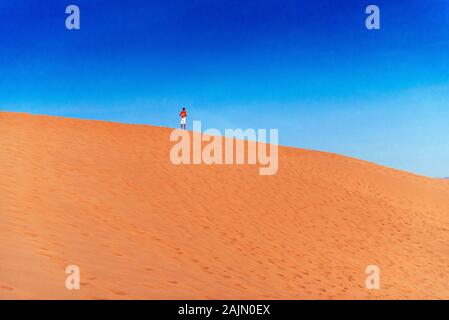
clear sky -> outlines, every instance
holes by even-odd
[[[178,127],[180,107],[187,106],[190,120],[202,120],[203,128],[278,128],[280,144],[339,153],[372,161],[388,166],[434,177],[449,176],[449,1],[445,0],[332,0],[166,0],[162,1],[62,0],[1,0],[0,5],[0,109],[63,116]],[[365,28],[365,7],[370,4],[379,5],[381,12],[381,30],[369,31]],[[69,31],[65,27],[65,7],[71,4],[79,5],[81,12],[81,29]]]

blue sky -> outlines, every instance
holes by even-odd
[[[0,110],[17,111],[82,118],[177,127],[179,107],[188,106],[189,120],[201,120],[204,128],[278,128],[280,144],[339,153],[372,161],[392,167],[434,177],[449,176],[449,2],[445,0],[390,0],[375,1],[353,0],[338,1],[324,0],[305,1],[295,0],[184,0],[161,1],[47,0],[1,0],[0,8]],[[379,5],[381,12],[381,31],[368,31],[365,27],[365,7],[370,4]],[[79,5],[81,12],[81,30],[70,31],[65,28],[65,7],[71,4]]]

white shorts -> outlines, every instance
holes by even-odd
[[[186,117],[182,118],[181,119],[181,123],[179,124],[184,125],[186,124]]]

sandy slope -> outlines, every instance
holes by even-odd
[[[169,160],[169,129],[162,128],[8,113],[0,113],[0,298],[101,298],[116,299],[139,298],[194,298],[304,299],[315,298],[449,298],[449,181],[421,177],[338,155],[281,147],[279,172],[273,176],[258,176],[258,166],[173,166]],[[376,263],[381,269],[381,290],[375,291],[365,289],[365,266]],[[65,289],[65,269],[71,263],[81,268],[81,291]]]

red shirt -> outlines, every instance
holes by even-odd
[[[187,114],[187,113],[184,109],[183,112],[182,110],[180,114],[182,118],[186,118]]]

